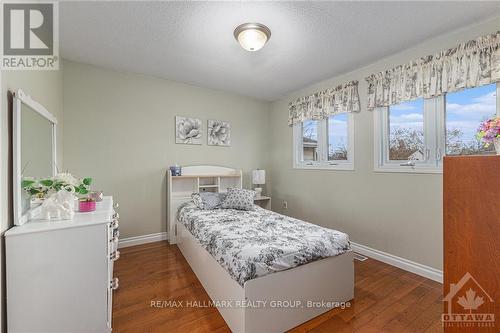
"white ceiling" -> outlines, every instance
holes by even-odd
[[[60,5],[61,54],[64,58],[114,69],[140,73],[191,84],[233,92],[265,100],[276,100],[288,93],[318,81],[355,69],[429,38],[500,14],[499,2],[402,2],[162,2],[65,2]],[[233,29],[243,22],[261,22],[272,30],[271,39],[262,50],[252,53],[243,50],[233,38]]]

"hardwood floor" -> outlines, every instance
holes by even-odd
[[[113,332],[231,332],[215,307],[186,308],[156,307],[151,305],[151,301],[181,301],[202,304],[210,299],[176,246],[168,245],[165,241],[120,249],[122,257],[116,262],[115,274],[120,280],[120,288],[115,292],[113,308]],[[442,288],[441,284],[372,259],[363,262],[355,261],[355,298],[350,308],[332,310],[309,321],[289,331],[294,333],[307,332],[441,332]]]

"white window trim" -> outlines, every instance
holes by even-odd
[[[348,136],[347,159],[346,161],[339,160],[331,161],[327,161],[327,120],[320,120],[318,128],[318,149],[319,161],[303,161],[302,158],[303,151],[302,146],[302,123],[295,124],[293,127],[293,168],[296,169],[321,170],[341,170],[354,171],[354,149],[355,145],[354,138],[354,116],[352,113],[348,113],[347,121],[348,127]],[[320,138],[326,138],[323,140]]]
[[[415,161],[415,166],[400,166],[409,161],[384,161],[384,156],[388,156],[388,154],[382,154],[388,149],[387,144],[388,140],[384,140],[384,136],[388,135],[388,107],[381,107],[377,108],[373,111],[374,129],[374,172],[409,173],[431,173],[440,174],[443,172],[442,167],[443,158],[446,151],[445,145],[446,141],[445,137],[446,133],[445,125],[445,113],[446,95],[428,99],[424,99],[424,128],[426,147],[429,150],[425,152],[426,161],[422,162]],[[500,83],[496,83],[496,107],[496,114],[500,117]]]
[[[497,113],[496,113],[500,118],[500,82],[497,82],[496,85],[496,89],[497,105],[497,110],[496,108]]]

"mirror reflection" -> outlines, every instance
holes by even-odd
[[[52,147],[52,123],[44,117],[27,105],[23,103],[21,105],[21,156],[21,171],[22,179],[43,178],[53,176]],[[23,213],[27,211],[30,207],[30,199],[28,194],[23,191],[22,208]]]

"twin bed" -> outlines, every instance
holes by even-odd
[[[226,322],[233,332],[283,332],[335,307],[342,306],[353,298],[354,288],[353,256],[347,235],[341,232],[321,227],[257,207],[249,211],[230,209],[201,210],[190,200],[188,179],[192,181],[193,193],[199,191],[200,179],[217,179],[218,190],[224,193],[223,178],[228,177],[234,180],[226,186],[231,187],[239,183],[241,188],[241,172],[228,168],[207,166],[183,167],[184,178],[179,178],[168,175],[169,208],[169,242],[176,243]],[[184,179],[183,184],[175,183]]]

